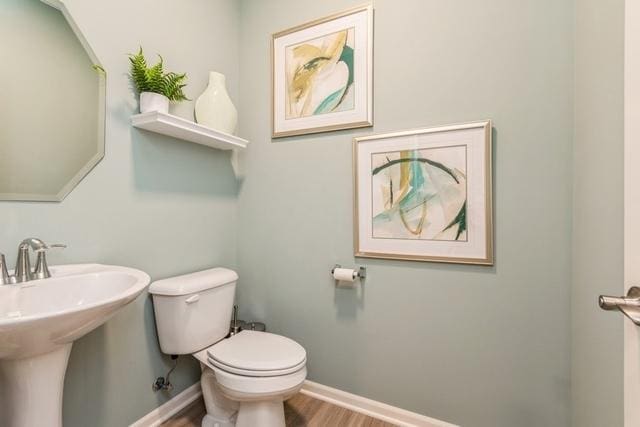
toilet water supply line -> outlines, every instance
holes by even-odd
[[[155,393],[160,390],[170,391],[174,388],[170,381],[170,377],[171,373],[175,370],[178,364],[178,355],[171,355],[171,359],[175,362],[166,375],[166,377],[158,377],[152,385],[152,389]]]
[[[160,390],[170,391],[174,388],[170,381],[170,377],[171,373],[175,370],[178,364],[178,355],[171,355],[171,359],[175,362],[166,375],[166,377],[158,377],[152,385],[152,389],[155,393]],[[238,312],[238,306],[234,304],[233,311],[233,317],[229,335],[232,336],[236,334],[241,330],[238,324],[237,314]]]
[[[170,381],[170,376],[176,368],[178,364],[178,355],[170,355],[171,359],[175,362],[166,375],[166,377],[158,377],[152,385],[152,389],[155,393],[160,390],[170,391],[174,388]],[[236,334],[241,331],[241,327],[239,325],[237,317],[238,311],[238,305],[233,305],[233,313],[229,336],[232,336]],[[255,330],[255,323],[252,323],[252,330]]]

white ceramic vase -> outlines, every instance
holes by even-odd
[[[157,93],[149,92],[141,92],[140,95],[140,112],[143,113],[154,111],[162,112],[163,113],[168,114],[169,106],[169,99],[165,96]]]
[[[223,74],[216,72],[210,72],[208,86],[202,94],[197,99],[195,105],[195,114],[196,122],[213,129],[229,134],[234,134],[236,129],[237,121],[237,111],[228,94],[226,88],[226,79]]]

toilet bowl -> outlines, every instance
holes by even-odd
[[[200,362],[202,371],[201,383],[207,414],[202,421],[202,427],[285,427],[283,402],[299,391],[306,377],[306,351],[300,344],[286,337],[266,332],[246,331],[227,337],[238,275],[229,269],[217,268],[153,282],[148,291],[152,294],[160,345],[163,352],[170,355],[191,354]]]
[[[306,352],[298,343],[285,337],[265,332],[243,331],[210,347],[193,354],[200,361],[203,368],[203,376],[208,370],[213,371],[216,383],[214,388],[205,395],[220,393],[228,400],[239,403],[236,423],[236,427],[252,426],[279,427],[284,425],[284,415],[283,402],[299,391],[306,377]],[[220,402],[219,396],[212,396],[212,402]],[[202,422],[207,427],[216,425]],[[230,421],[224,420],[216,419],[219,423]]]

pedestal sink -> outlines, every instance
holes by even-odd
[[[73,341],[83,336],[104,323],[120,309],[133,300],[148,286],[150,279],[146,273],[131,268],[94,264],[78,264],[50,268],[53,277],[19,284],[0,286],[0,425],[10,427],[62,426],[62,403],[64,376]]]

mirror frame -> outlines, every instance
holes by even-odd
[[[62,0],[41,0],[41,2],[60,11],[73,32],[83,47],[85,51],[94,65],[101,68],[97,71],[99,78],[99,89],[97,115],[98,113],[97,146],[97,152],[62,188],[56,195],[42,194],[0,193],[0,201],[34,201],[57,202],[63,201],[66,197],[95,166],[103,159],[105,152],[106,92],[106,72],[100,61],[86,39],[65,5]]]

